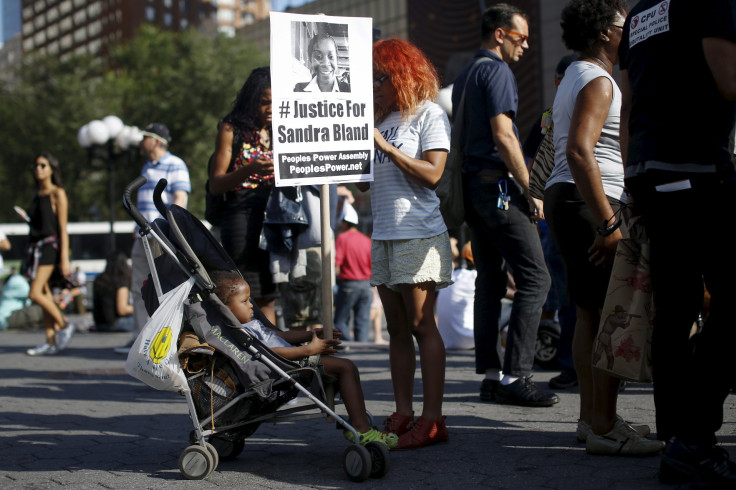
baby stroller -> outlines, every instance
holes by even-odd
[[[125,188],[123,201],[127,211],[139,225],[141,237],[153,237],[152,247],[146,239],[142,241],[151,272],[142,290],[148,312],[153,315],[163,295],[185,282],[195,280],[183,308],[182,329],[178,344],[180,360],[188,388],[179,391],[185,396],[194,429],[190,434],[190,444],[179,457],[179,468],[184,478],[197,480],[205,478],[215,470],[220,460],[234,459],[243,451],[246,438],[252,435],[263,422],[274,422],[329,416],[336,421],[337,426],[352,432],[354,442],[360,439],[356,429],[327,405],[321,374],[316,368],[304,367],[279,356],[245,330],[226,306],[212,292],[214,287],[207,270],[238,270],[228,255],[203,224],[187,210],[175,205],[165,206],[160,196],[167,184],[166,180],[159,181],[154,192],[154,203],[163,217],[149,224],[134,205],[130,195],[147,182],[140,176]],[[343,466],[349,479],[356,481],[386,476],[389,468],[388,448],[382,443],[373,441],[367,444],[352,444],[344,451]],[[300,393],[310,400],[306,405],[284,406]],[[254,316],[268,326],[272,325],[254,303]],[[182,370],[178,364],[173,369]]]

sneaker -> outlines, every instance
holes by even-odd
[[[372,428],[370,430],[364,433],[359,433],[361,445],[365,445],[369,442],[376,441],[384,443],[388,449],[394,449],[397,445],[399,441],[399,437],[395,433],[381,432],[376,429]],[[355,442],[353,432],[345,429],[343,433],[346,439],[351,442]]]
[[[550,379],[548,385],[550,389],[568,389],[573,387],[578,386],[578,380],[576,372],[573,370],[563,370],[561,374]]]
[[[397,450],[404,450],[418,448],[440,442],[446,442],[449,438],[448,431],[445,422],[445,415],[438,420],[434,421],[428,421],[420,416],[416,421],[412,423],[409,431],[399,437],[398,445],[394,448]]]
[[[56,332],[57,349],[60,351],[66,349],[68,345],[70,340],[76,329],[76,325],[73,323],[68,323],[65,328]]]
[[[588,435],[592,433],[592,429],[591,426],[582,420],[578,420],[576,435],[578,442],[586,442]],[[633,430],[643,437],[645,437],[649,435],[651,431],[649,426],[645,424],[640,424],[634,425],[617,415],[617,419],[625,423],[630,426]]]
[[[120,347],[116,347],[113,349],[115,353],[127,355],[132,347],[135,341],[135,338],[131,338],[125,345]]]
[[[480,401],[494,401],[496,396],[496,392],[500,383],[499,381],[495,380],[488,379],[484,379],[481,384],[480,391]]]
[[[413,411],[411,415],[405,415],[394,412],[387,418],[385,420],[383,424],[385,432],[397,434],[399,437],[410,430],[410,424],[414,423]]]
[[[45,342],[40,344],[34,348],[28,349],[27,354],[31,356],[52,355],[58,353],[58,349],[56,345],[49,344]]]
[[[612,430],[605,434],[599,435],[593,433],[589,433],[586,440],[586,450],[587,454],[606,455],[644,456],[657,454],[665,447],[662,441],[646,439],[639,434],[629,425],[622,420],[617,419]]]
[[[697,483],[705,488],[736,488],[736,464],[730,461],[728,452],[719,446],[704,446],[686,443],[678,438],[673,438],[668,444],[661,460],[659,478],[662,483],[685,483],[690,482]]]
[[[530,377],[521,377],[512,383],[507,385],[500,384],[496,392],[496,403],[524,406],[543,407],[551,406],[559,402],[559,398],[556,394],[549,392],[540,390]]]

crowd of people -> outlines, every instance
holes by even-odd
[[[580,402],[576,436],[590,454],[648,456],[662,453],[660,480],[681,483],[696,480],[729,488],[736,484],[736,467],[715,439],[723,419],[723,402],[732,385],[729,349],[736,331],[729,327],[725,305],[733,295],[736,260],[729,253],[726,220],[736,177],[733,156],[727,149],[736,118],[736,7],[731,0],[706,0],[695,11],[683,0],[642,0],[630,11],[626,0],[570,0],[561,13],[562,40],[573,54],[562,59],[555,74],[556,96],[542,123],[553,127],[554,163],[542,196],[530,193],[528,159],[541,138],[522,149],[516,124],[520,100],[512,67],[532,43],[528,16],[516,6],[500,2],[485,10],[480,20],[481,46],[453,84],[453,109],[464,100],[461,141],[463,186],[469,242],[461,245],[464,267],[454,270],[451,240],[435,194],[450,150],[451,120],[436,102],[441,82],[433,65],[417,46],[400,39],[379,40],[373,44],[374,182],[355,184],[358,191],[370,190],[372,231],[363,235],[351,192],[331,186],[332,230],[336,235],[335,338],[320,339],[322,283],[318,204],[321,190],[312,186],[274,188],[270,68],[253,69],[218,128],[207,191],[225,197],[219,237],[240,273],[214,275],[217,295],[244,325],[286,359],[321,365],[337,378],[348,411],[364,443],[380,439],[391,449],[414,449],[450,439],[443,409],[446,346],[474,349],[480,400],[522,406],[553,407],[560,399],[531,380],[538,329],[545,313],[572,309],[563,374],[550,387],[579,386]],[[651,246],[651,273],[656,310],[652,343],[656,439],[648,426],[627,422],[615,412],[621,380],[594,368],[591,361],[618,242],[628,235],[628,216],[641,217]],[[37,185],[30,209],[30,249],[24,272],[30,280],[28,297],[43,308],[44,343],[27,351],[29,355],[53,354],[66,348],[75,329],[54,303],[48,283],[57,267],[62,277],[71,274],[66,226],[69,205],[55,156],[40,153],[31,167]],[[148,317],[139,290],[149,272],[143,250],[156,244],[140,236],[132,248],[132,271],[123,252],[113,251],[95,285],[95,318],[100,330],[131,330],[136,336]],[[339,356],[341,339],[383,343],[380,318],[375,328],[375,305],[383,308],[388,335],[388,360],[396,408],[378,431],[368,425],[357,367]],[[162,177],[168,180],[163,203],[186,206],[191,187],[186,164],[167,150],[172,138],[166,125],[157,122],[146,127],[141,147],[148,184],[138,191],[138,208],[150,222],[159,216],[152,199],[153,186]],[[293,91],[350,92],[350,86],[336,78],[336,41],[325,32],[315,34],[307,47],[311,81],[298,84]],[[498,348],[503,302],[512,276],[514,287],[503,350]],[[674,80],[691,88],[691,95],[675,102],[661,94],[662,86]],[[268,321],[277,326],[277,304],[283,308],[285,329],[269,329],[253,318],[251,303],[258,305]],[[691,326],[701,312],[705,286],[710,294],[710,310],[701,332],[691,338]],[[285,223],[280,202],[297,202],[309,225],[298,216]],[[414,382],[417,366],[416,343],[421,374],[422,410],[415,410]],[[636,25],[656,16],[661,27],[642,34]],[[451,320],[446,317],[455,300],[472,306]],[[545,308],[552,283],[566,299]],[[621,87],[612,73],[621,65]],[[554,258],[565,267],[547,267]]]

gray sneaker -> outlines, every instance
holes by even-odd
[[[586,442],[586,450],[587,454],[606,455],[643,456],[658,454],[665,447],[665,443],[662,441],[646,439],[639,434],[629,425],[622,420],[617,420],[612,430],[604,435],[597,435],[591,432],[588,436]]]
[[[592,430],[591,426],[582,420],[578,420],[576,435],[578,442],[586,442],[588,435],[592,433]],[[643,437],[645,437],[649,435],[651,431],[650,427],[645,424],[632,424],[629,422],[624,420],[621,416],[617,415],[617,420],[624,422],[630,426],[633,430]]]
[[[68,323],[65,328],[56,332],[57,349],[60,351],[66,349],[68,345],[70,340],[74,333],[76,329],[76,325],[73,323]]]
[[[26,353],[30,356],[52,355],[58,353],[57,345],[52,345],[45,342],[40,344],[34,348],[28,349]]]

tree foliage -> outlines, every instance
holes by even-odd
[[[112,114],[118,115],[127,125],[143,127],[152,122],[164,122],[172,133],[171,151],[188,163],[192,185],[189,209],[199,216],[203,215],[207,160],[214,149],[217,121],[228,112],[237,92],[253,68],[268,64],[268,55],[236,38],[210,37],[192,30],[181,33],[161,31],[151,26],[142,26],[131,42],[113,48],[105,60],[89,56],[76,56],[62,61],[54,56],[38,57],[22,62],[14,82],[0,82],[0,179],[3,197],[0,209],[0,222],[16,221],[12,206],[17,204],[25,207],[30,203],[34,186],[30,169],[34,155],[47,150],[59,157],[63,180],[70,202],[70,221],[108,220],[109,174],[105,152],[89,152],[77,144],[78,129],[88,122]],[[121,202],[123,187],[138,175],[145,160],[134,150],[115,158],[115,202]],[[119,205],[115,211],[115,219],[130,219]]]

